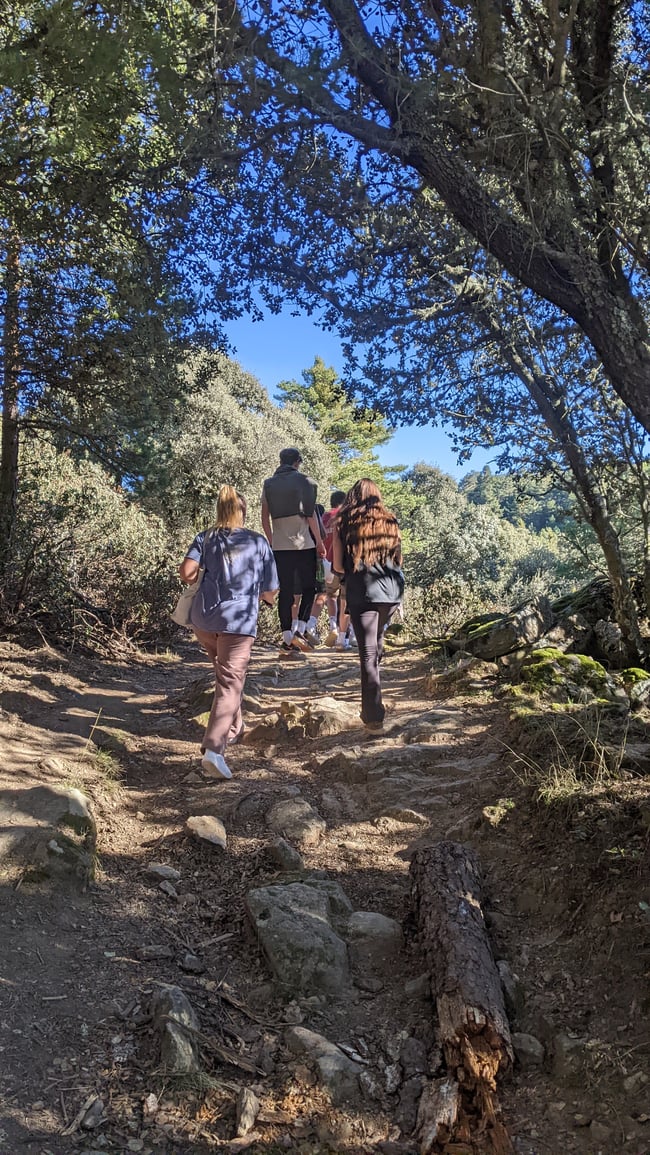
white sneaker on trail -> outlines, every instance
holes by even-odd
[[[220,754],[208,749],[204,753],[202,757],[201,764],[203,771],[213,776],[218,776],[225,779],[232,779],[232,773],[223,756]]]

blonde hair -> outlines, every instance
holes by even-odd
[[[243,496],[232,485],[222,485],[219,491],[217,499],[215,528],[233,529],[244,525],[246,510],[246,502]]]

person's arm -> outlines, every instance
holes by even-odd
[[[317,516],[315,512],[307,518],[308,524],[313,538],[316,544],[317,553],[320,558],[324,558],[326,554],[326,549],[322,538]]]
[[[343,544],[341,540],[338,524],[335,520],[332,531],[332,567],[333,571],[340,576],[344,574],[344,567]]]
[[[198,577],[202,559],[205,536],[200,532],[195,538],[187,552],[185,557],[179,568],[179,575],[181,580],[186,584],[192,584]]]
[[[186,557],[179,567],[179,575],[182,581],[186,584],[191,584],[197,579],[200,567],[199,562],[191,558]]]
[[[271,550],[265,543],[265,555],[263,561],[263,571],[262,580],[263,590],[260,597],[260,601],[270,606],[274,604],[279,587],[279,580],[275,560]]]
[[[272,546],[272,528],[270,514],[268,504],[264,493],[263,491],[261,505],[261,519],[264,532],[270,546]]]

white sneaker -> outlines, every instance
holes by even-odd
[[[209,749],[202,755],[201,765],[203,770],[212,776],[217,776],[226,779],[232,779],[232,773],[222,755]]]

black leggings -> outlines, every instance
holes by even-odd
[[[361,696],[362,700],[361,715],[362,721],[366,723],[383,722],[385,711],[382,699],[380,677],[380,664],[383,653],[384,629],[390,620],[396,608],[396,604],[376,603],[362,606],[347,606],[358,643],[361,678]]]
[[[316,548],[304,550],[283,550],[274,552],[279,581],[278,611],[281,629],[288,632],[291,628],[294,589],[299,588],[302,592],[299,613],[299,620],[307,622],[310,616],[316,592],[316,569],[317,563]]]

